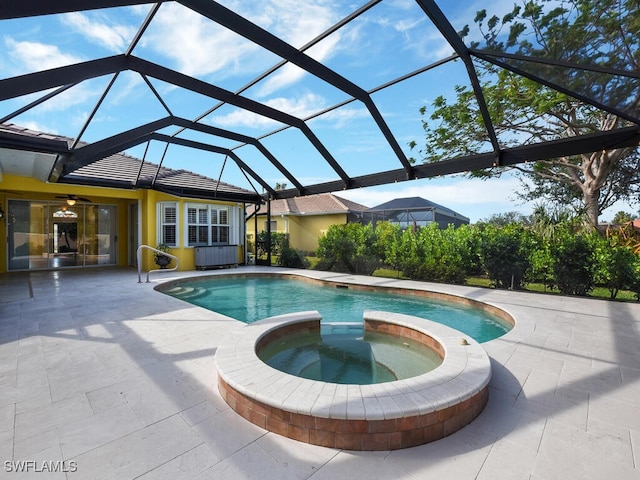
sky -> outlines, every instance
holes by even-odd
[[[451,55],[453,51],[413,0],[384,0],[304,52],[369,92],[397,78]],[[152,6],[145,5],[0,21],[0,79],[126,52]],[[278,63],[280,58],[175,2],[163,3],[131,54],[235,92]],[[82,132],[81,140],[91,142],[166,116],[168,112],[139,74],[124,71],[114,80],[111,75],[82,82],[50,100],[11,119],[12,123],[45,132],[76,138]],[[520,187],[520,181],[507,173],[500,178],[478,181],[456,176],[411,181],[334,193],[369,207],[396,198],[419,196],[446,206],[470,218],[474,222],[502,212],[532,213],[533,204],[518,204],[515,193]],[[355,100],[306,122],[350,177],[401,168],[400,162],[364,104]],[[425,142],[420,107],[429,107],[438,96],[453,98],[455,85],[470,85],[463,64],[456,60],[370,95],[406,157],[418,156],[408,144]],[[301,131],[294,128],[280,130],[284,124],[226,104],[203,118],[202,123],[256,137],[304,185],[333,181],[340,178]],[[274,0],[254,1],[231,0],[220,2],[298,49],[363,4],[341,0]],[[292,65],[286,65],[241,93],[244,97],[279,109],[303,120],[351,98],[346,93]],[[146,152],[143,144],[125,153],[173,168],[182,168],[246,188],[263,190],[254,180],[248,180],[231,158],[172,145],[165,153],[165,145],[153,141]],[[151,78],[150,83],[174,115],[194,120],[219,102]],[[441,1],[437,2],[456,30],[472,24],[477,10],[487,7],[487,1]],[[252,146],[242,146],[233,151],[270,184],[291,183]],[[11,113],[47,92],[0,102],[0,118]],[[492,13],[502,15],[513,8],[513,0],[495,0],[489,6]],[[607,221],[619,210],[635,212],[637,208],[617,204],[600,218]],[[179,135],[192,140],[211,142],[211,136],[189,131]],[[215,144],[225,148],[238,147],[238,142],[216,137]],[[93,110],[110,82],[114,82],[94,115]],[[478,40],[480,33],[472,29],[469,40]],[[177,128],[167,128],[164,133],[175,133]],[[92,120],[84,131],[86,119]]]

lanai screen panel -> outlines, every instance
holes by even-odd
[[[74,171],[121,151],[157,163],[202,174],[276,198],[341,190],[434,176],[552,157],[561,151],[565,154],[639,144],[639,75],[623,63],[599,65],[597,55],[589,65],[574,66],[574,58],[560,58],[553,52],[532,50],[539,58],[525,58],[513,44],[500,53],[484,48],[482,34],[474,23],[479,7],[501,18],[514,7],[508,5],[420,0],[403,2],[374,0],[357,5],[316,0],[311,2],[182,0],[156,3],[112,0],[59,0],[55,2],[10,2],[0,12],[4,48],[0,48],[0,121],[71,138],[71,151],[59,158],[54,181],[62,181]],[[526,139],[516,129],[500,128],[483,92],[494,80],[482,72],[488,68],[527,78],[592,108],[623,119],[612,131],[595,131],[591,137]],[[474,153],[443,152],[434,164],[408,147],[425,140],[421,125],[436,94],[452,99],[455,84],[468,89],[474,97],[474,120],[486,125],[486,135]],[[0,147],[12,146],[16,140],[5,134],[0,140]],[[469,24],[469,34],[459,36]],[[545,142],[561,140],[561,146]]]

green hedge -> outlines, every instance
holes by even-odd
[[[368,275],[382,267],[400,271],[404,277],[417,280],[463,284],[468,277],[486,275],[496,288],[520,289],[525,287],[527,282],[540,282],[549,287],[556,286],[562,293],[574,295],[587,295],[596,284],[608,288],[613,300],[620,290],[631,290],[640,293],[640,261],[630,248],[618,243],[615,238],[608,238],[595,232],[582,232],[572,223],[558,224],[551,230],[512,224],[501,226],[486,224],[466,225],[441,229],[435,224],[415,229],[401,230],[398,225],[380,221],[376,226],[359,224],[333,225],[319,241],[317,269]],[[287,252],[293,263],[295,253]]]

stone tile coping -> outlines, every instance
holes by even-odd
[[[441,346],[444,356],[442,364],[430,372],[411,378],[372,385],[333,384],[301,378],[276,370],[260,360],[256,353],[256,347],[260,340],[271,332],[289,325],[312,321],[320,322],[322,316],[316,311],[305,311],[267,318],[240,328],[231,339],[218,347],[215,360],[220,379],[227,385],[244,396],[258,401],[265,405],[289,412],[317,417],[354,420],[388,420],[428,414],[449,408],[472,398],[486,388],[491,377],[491,368],[489,358],[484,349],[471,337],[442,324],[408,315],[379,311],[364,311],[365,322],[380,322],[410,329],[432,338]]]

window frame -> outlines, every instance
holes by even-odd
[[[272,219],[269,221],[265,219],[264,224],[264,230],[262,231],[268,231],[270,225],[270,231],[273,232],[277,232],[278,230],[278,223],[277,219]]]
[[[214,246],[231,245],[232,231],[232,208],[227,205],[199,203],[185,203],[185,223],[184,228],[185,242],[185,246],[191,248],[205,246]],[[204,226],[207,228],[207,237],[206,242],[198,241],[192,243],[190,235],[190,228],[193,227],[199,228]],[[226,241],[214,241],[214,231],[217,240],[220,240],[220,233],[221,229],[226,229]],[[201,223],[200,211],[205,209],[207,212],[207,223]],[[189,209],[196,209],[195,222],[190,222]],[[225,212],[225,217],[226,223],[220,223],[221,216],[219,212]],[[211,213],[215,211],[215,218]]]
[[[158,202],[157,207],[158,220],[157,229],[157,234],[158,244],[162,244],[174,248],[180,247],[179,224],[180,220],[179,217],[180,213],[179,209],[178,202]],[[175,242],[168,242],[165,233],[165,226],[173,226],[174,228]],[[165,222],[165,213],[168,208],[175,208],[175,222]]]

